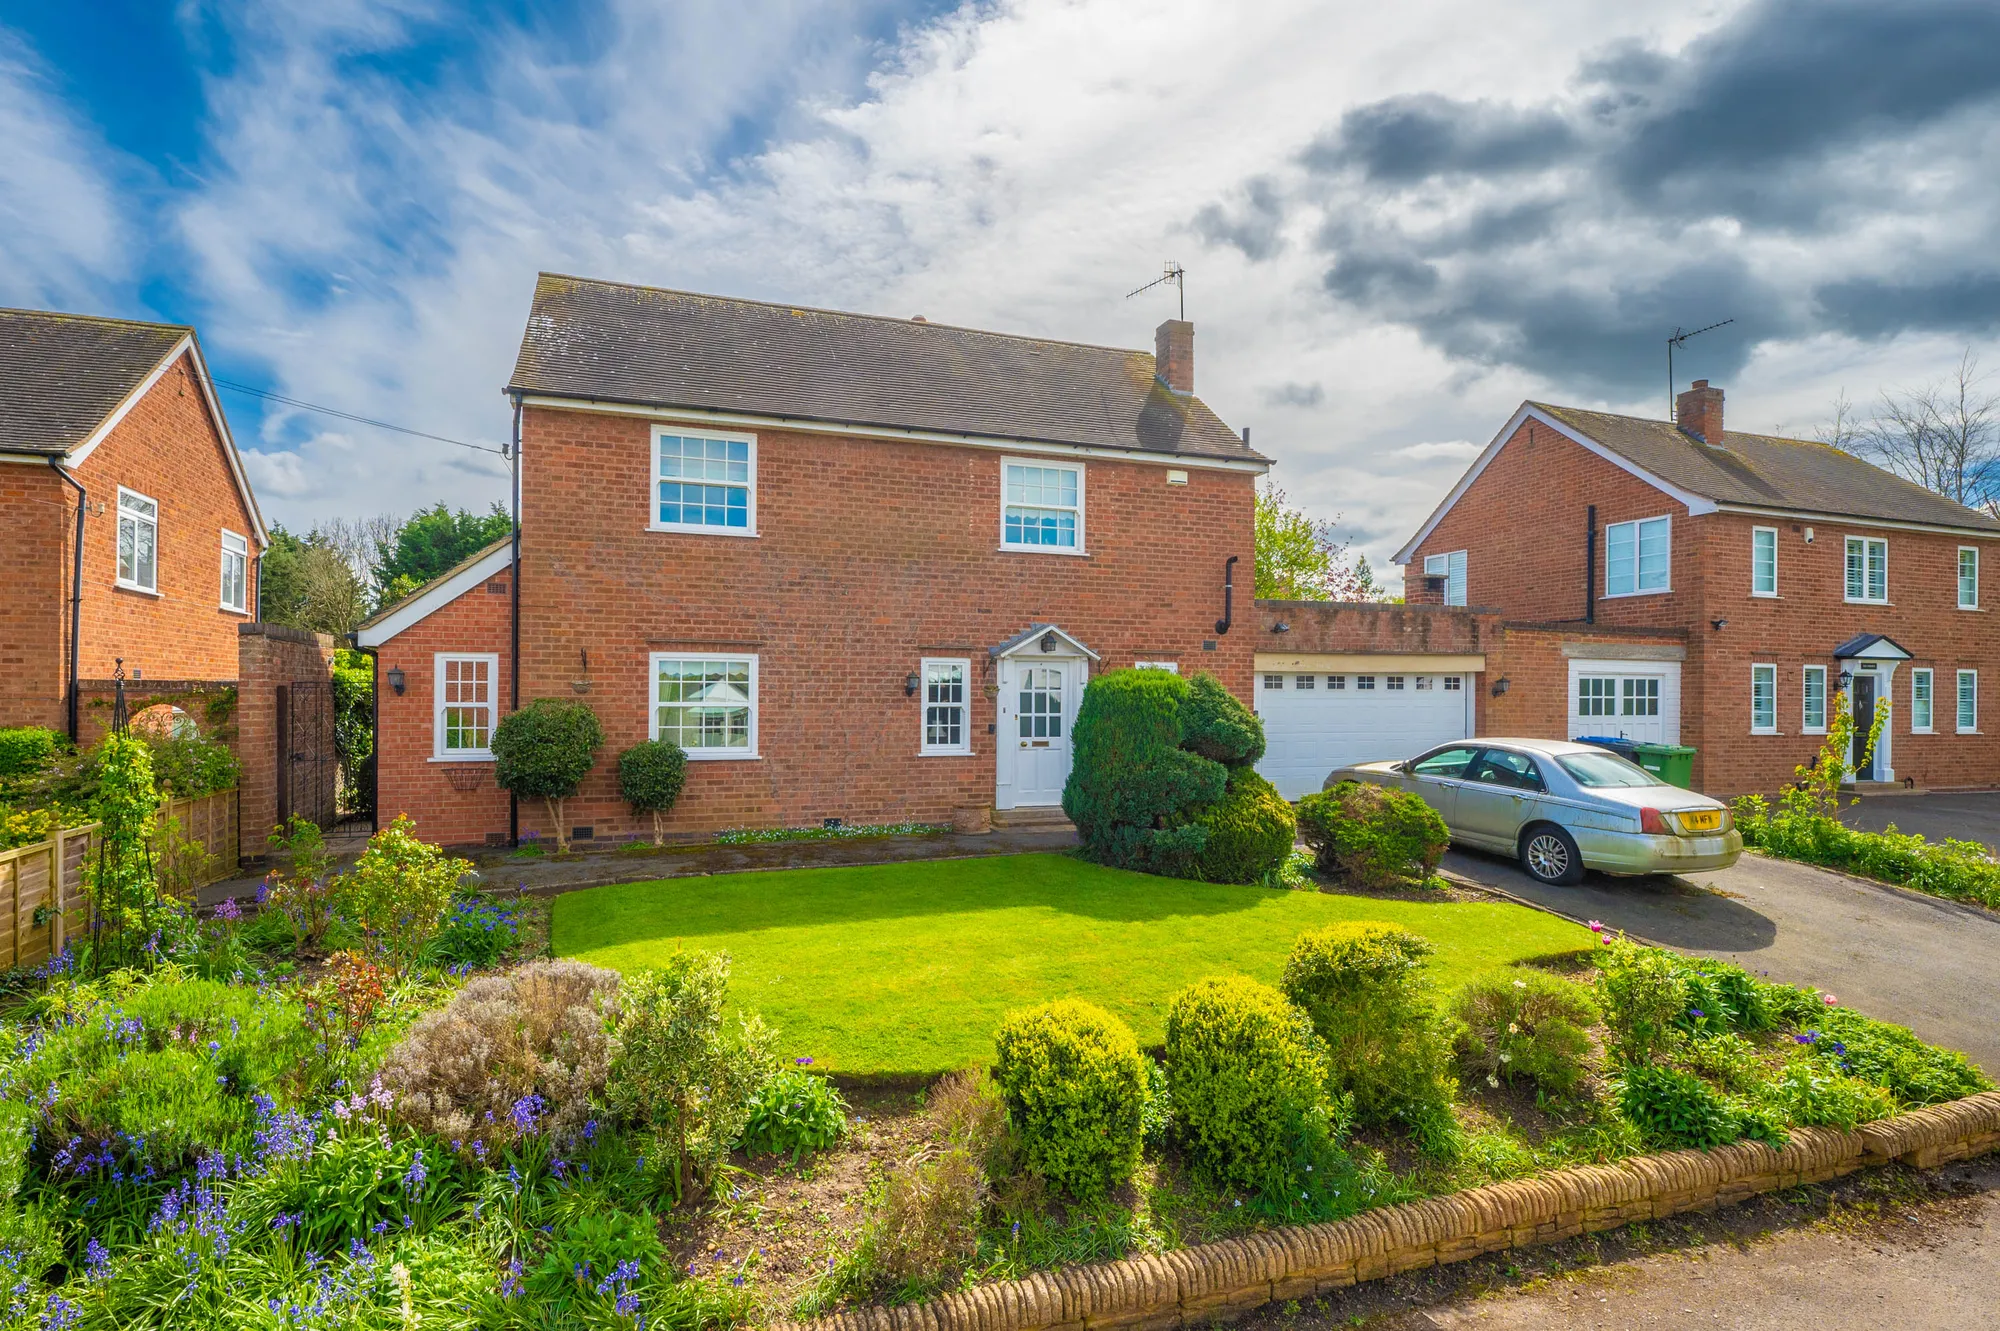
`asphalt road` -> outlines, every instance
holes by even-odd
[[[1927,1041],[1965,1051],[1991,1076],[2000,1072],[2000,914],[1863,881],[1817,868],[1747,854],[1731,869],[1676,878],[1614,878],[1594,873],[1574,888],[1537,884],[1508,859],[1455,849],[1446,856],[1444,868],[1584,922],[1593,919],[1655,943],[1731,961],[1772,980],[1818,987],[1864,1013],[1908,1026]]]

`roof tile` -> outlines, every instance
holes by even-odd
[[[146,323],[42,311],[0,309],[0,451],[61,456],[82,444],[191,330],[184,326]]]

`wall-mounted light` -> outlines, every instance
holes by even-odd
[[[1838,683],[1841,690],[1845,691],[1851,686],[1854,677],[1852,671],[1843,669],[1838,677]]]
[[[919,675],[912,671],[905,677],[904,684],[906,696],[914,696],[917,692],[921,683]]]
[[[1058,646],[1058,636],[1053,632],[1049,632],[1042,637],[1039,643],[1039,649],[1044,653],[1052,653],[1056,651]]]
[[[1508,692],[1510,687],[1510,679],[1504,676],[1492,684],[1490,690],[1491,695],[1495,697],[1501,696]]]
[[[1729,621],[1725,618],[1717,618],[1710,621],[1711,625],[1714,630],[1719,632],[1726,628]]]
[[[399,667],[391,667],[386,673],[387,680],[394,694],[400,696],[404,694],[406,683],[405,672]]]

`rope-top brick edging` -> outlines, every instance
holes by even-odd
[[[894,1307],[871,1306],[804,1323],[781,1323],[774,1331],[1087,1331],[1194,1326],[1233,1317],[1270,1302],[1306,1298],[1398,1273],[1740,1201],[1752,1195],[1818,1182],[1894,1161],[1926,1168],[2000,1148],[2000,1090],[1862,1125],[1854,1133],[1820,1128],[1795,1129],[1782,1150],[1754,1142],[1636,1157],[1611,1165],[1577,1167],[1360,1213],[1344,1221],[1278,1228],[1187,1249],[1032,1274],[1020,1280],[987,1283],[931,1301]]]

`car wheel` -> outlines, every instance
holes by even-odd
[[[1529,829],[1522,837],[1519,857],[1523,868],[1531,877],[1545,884],[1568,886],[1580,882],[1584,875],[1584,867],[1576,842],[1565,830],[1552,824],[1540,824]]]

